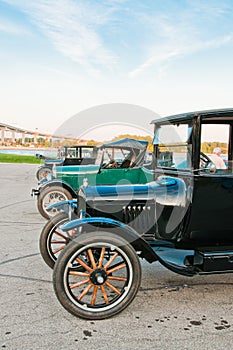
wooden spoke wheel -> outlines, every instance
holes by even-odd
[[[140,285],[141,275],[141,266],[137,255],[132,246],[118,235],[107,232],[94,232],[82,234],[71,241],[59,256],[55,265],[53,280],[55,292],[61,304],[71,313],[79,317],[87,319],[102,319],[110,317],[118,313],[128,306],[135,296]]]
[[[63,212],[58,214],[54,217],[49,220],[45,225],[41,233],[40,238],[39,247],[40,245],[40,252],[45,262],[49,267],[53,268],[59,254],[63,250],[73,237],[72,232],[66,232],[62,231],[60,227],[69,221],[68,217],[66,213]]]

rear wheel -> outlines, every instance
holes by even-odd
[[[86,319],[104,319],[113,316],[120,312],[130,304],[134,298],[140,285],[141,277],[141,266],[137,255],[134,249],[127,241],[115,234],[107,232],[94,232],[82,234],[71,241],[61,253],[58,258],[55,265],[53,277],[53,282],[56,295],[63,307],[76,316]]]
[[[67,200],[71,200],[72,196],[70,192],[61,186],[50,186],[41,191],[40,195],[38,196],[37,207],[38,205],[38,210],[43,217],[47,219],[53,217],[61,211],[55,208],[50,211],[47,211],[46,208],[54,203]]]
[[[66,213],[63,212],[58,214],[54,217],[49,220],[45,225],[41,233],[40,238],[39,247],[40,245],[40,252],[42,257],[47,265],[51,268],[53,268],[58,256],[60,253],[70,241],[72,239],[72,235],[68,232],[65,232],[61,230],[60,226],[64,225],[65,223],[69,221],[68,217]]]

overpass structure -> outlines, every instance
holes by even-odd
[[[0,122],[0,144],[4,144],[6,140],[10,141],[9,140],[13,143],[20,139],[21,140],[21,144],[24,145],[26,137],[33,139],[33,143],[37,145],[38,138],[42,137],[43,138],[47,141],[52,142],[50,141],[57,140],[63,141],[67,140],[76,141],[78,140],[67,136],[54,135],[50,134],[37,131],[39,130],[33,131],[32,131],[22,128],[19,127],[6,124]]]

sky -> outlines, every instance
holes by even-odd
[[[82,117],[84,111],[104,105],[117,104],[135,105],[149,110],[162,116],[196,110],[232,107],[233,85],[233,0],[55,0],[0,0],[0,122],[43,132],[53,133],[76,114],[77,118],[77,127],[83,135],[87,121]],[[132,112],[125,120],[126,124],[138,125],[142,128],[151,130],[147,118],[135,117]],[[93,115],[93,126],[104,123],[100,116]],[[122,118],[109,117],[109,123],[122,123]]]

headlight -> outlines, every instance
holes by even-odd
[[[88,178],[84,178],[83,181],[83,187],[86,187],[84,188],[88,187]]]
[[[55,163],[52,168],[52,174],[56,179],[56,168]]]
[[[80,189],[78,193],[78,201],[77,199],[78,205],[78,209],[77,211],[80,218],[85,217],[86,213],[86,200],[85,195],[82,189]]]

